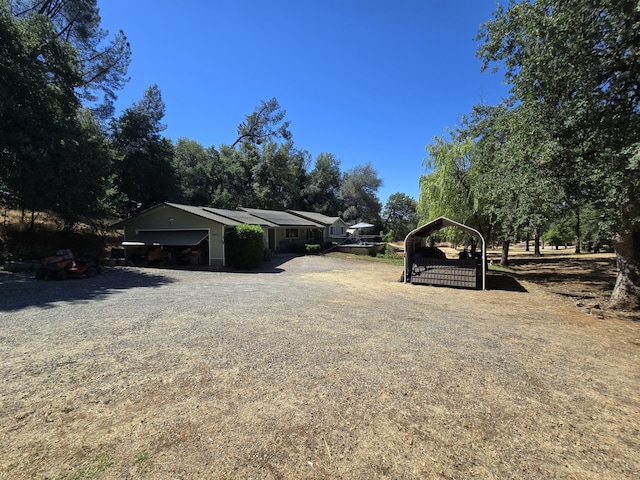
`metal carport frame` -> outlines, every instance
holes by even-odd
[[[432,233],[447,227],[455,227],[474,235],[478,237],[481,241],[481,268],[482,290],[486,290],[486,243],[484,238],[478,230],[444,217],[440,217],[432,221],[419,227],[411,232],[405,237],[404,246],[405,253],[404,264],[404,282],[408,283],[410,278],[412,261],[416,246],[423,238],[427,237]],[[414,240],[417,238],[421,239],[418,241]]]

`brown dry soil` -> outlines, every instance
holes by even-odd
[[[0,274],[0,479],[268,479],[287,478],[388,479],[471,478],[640,479],[640,324],[633,315],[615,315],[604,308],[615,276],[612,255],[573,256],[551,251],[538,260],[524,253],[514,255],[512,274],[491,273],[488,292],[399,284],[400,267],[336,256],[280,258],[259,273],[113,268],[92,279],[38,282],[24,275]]]

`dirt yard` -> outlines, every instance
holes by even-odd
[[[39,282],[26,275],[0,274],[0,479],[268,479],[291,478],[386,479],[473,478],[634,479],[640,476],[640,321],[608,312],[604,301],[614,279],[612,256],[577,256],[550,252],[535,261],[527,254],[514,255],[512,275],[491,274],[489,292],[398,284],[402,268],[336,256],[280,258],[259,273],[113,268],[91,279]]]

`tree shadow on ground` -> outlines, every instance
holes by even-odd
[[[528,293],[527,289],[513,276],[508,274],[491,272],[492,273],[487,273],[486,282],[486,286],[487,290],[499,290],[517,292]]]
[[[517,278],[553,289],[566,289],[573,285],[578,286],[582,289],[592,289],[602,292],[612,291],[615,285],[616,277],[616,271],[615,258],[594,258],[587,255],[583,257],[573,258],[551,256],[545,257],[516,258],[510,261],[510,266],[516,270]]]
[[[268,260],[263,261],[260,266],[250,269],[236,269],[229,267],[224,267],[223,271],[232,273],[249,274],[267,273],[271,274],[276,273],[282,273],[286,270],[281,265],[300,255],[284,253],[282,254],[275,254]]]
[[[53,308],[56,302],[80,302],[104,298],[118,291],[144,287],[157,287],[172,283],[174,280],[161,274],[156,274],[136,269],[114,267],[107,269],[95,277],[63,280],[36,280],[33,273],[9,274],[0,275],[0,312],[6,312],[15,311],[30,307],[36,307],[44,309]]]

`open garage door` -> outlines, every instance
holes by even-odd
[[[158,231],[141,231],[133,237],[123,242],[123,246],[197,246],[208,237],[208,231],[204,230],[160,230]]]

